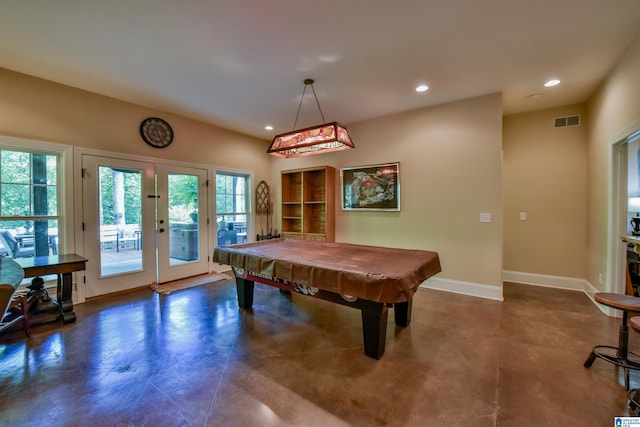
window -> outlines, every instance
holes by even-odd
[[[42,256],[58,253],[58,227],[60,220],[60,155],[43,152],[0,148],[0,255],[16,258]]]
[[[245,175],[229,173],[218,173],[216,176],[216,210],[217,232],[217,241],[218,245],[222,245],[240,243],[246,242],[247,230],[247,223],[249,200],[249,176]]]

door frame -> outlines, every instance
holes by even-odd
[[[609,162],[612,172],[609,182],[609,205],[607,251],[607,271],[605,287],[605,292],[625,293],[626,278],[625,274],[626,252],[620,237],[626,234],[626,210],[628,194],[627,184],[628,168],[627,146],[625,140],[618,140],[611,145],[609,152],[610,156]]]
[[[215,168],[210,165],[177,161],[168,159],[122,153],[79,147],[75,147],[73,157],[73,193],[69,198],[73,200],[74,230],[74,241],[76,253],[82,256],[87,252],[84,243],[84,236],[82,227],[84,202],[82,192],[82,156],[87,155],[144,162],[158,164],[171,165],[182,167],[206,169],[209,177],[213,177],[213,183],[207,186],[206,227],[206,232],[200,234],[206,234],[207,248],[207,272],[211,273],[213,269],[212,254],[215,243],[214,237],[215,231],[215,222],[210,219],[215,217],[214,207],[215,203]],[[78,277],[78,285],[74,292],[78,299],[73,301],[80,303],[86,301],[86,274],[82,279]]]
[[[607,233],[606,283],[604,285],[604,292],[625,293],[626,275],[626,250],[620,238],[627,233],[628,173],[628,150],[627,143],[629,137],[640,130],[640,121],[630,127],[609,140],[609,171],[608,198]],[[605,311],[608,315],[615,315],[614,310],[607,307]]]
[[[155,223],[155,200],[143,196],[142,194],[155,193],[155,164],[148,162],[143,162],[103,156],[84,155],[82,159],[83,183],[82,197],[84,210],[81,220],[83,225],[83,242],[94,242],[84,247],[84,258],[89,260],[85,272],[85,292],[86,296],[95,296],[102,295],[103,291],[116,292],[153,283],[156,278]],[[131,269],[120,271],[111,271],[106,274],[102,269],[102,246],[97,236],[102,233],[100,213],[101,192],[99,188],[101,179],[99,172],[101,167],[128,170],[140,175],[140,201],[141,215],[138,226],[145,231],[141,234],[140,250],[135,251],[135,257],[140,260],[139,269],[131,265]],[[153,227],[154,232],[145,232]]]

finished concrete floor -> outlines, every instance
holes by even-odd
[[[619,319],[607,317],[581,292],[505,283],[504,303],[422,288],[415,295],[411,326],[399,329],[389,315],[386,352],[379,361],[363,354],[360,311],[298,295],[287,297],[269,286],[256,285],[253,309],[247,312],[237,307],[234,281],[223,281],[162,296],[146,289],[94,299],[74,307],[78,318],[74,324],[37,326],[29,339],[18,331],[0,336],[0,425],[5,426],[502,426],[614,426],[614,417],[629,415],[621,371],[599,359],[589,370],[582,365],[594,344],[616,344]],[[631,333],[631,346],[636,352],[640,345],[640,334]],[[631,387],[640,386],[640,373],[631,372]]]

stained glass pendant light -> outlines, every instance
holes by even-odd
[[[267,152],[272,155],[286,158],[325,153],[355,148],[355,147],[345,127],[337,122],[326,123],[313,85],[314,79],[304,79],[305,84],[292,131],[275,136]],[[296,130],[296,126],[306,89],[310,85],[324,124]]]

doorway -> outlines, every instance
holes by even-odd
[[[207,190],[208,172],[207,168],[196,168],[83,154],[82,158],[83,236],[86,257],[89,261],[86,272],[86,296],[90,297],[149,285],[154,282],[162,283],[208,272]]]
[[[635,129],[630,132],[625,132],[623,137],[617,137],[612,140],[610,152],[611,183],[609,188],[611,192],[610,199],[608,227],[607,276],[606,291],[625,294],[625,290],[627,263],[626,245],[621,244],[620,237],[629,234],[629,197],[638,197],[640,189],[637,184],[640,173],[638,166],[638,152],[630,156],[629,151],[632,146],[640,137],[640,129]]]

